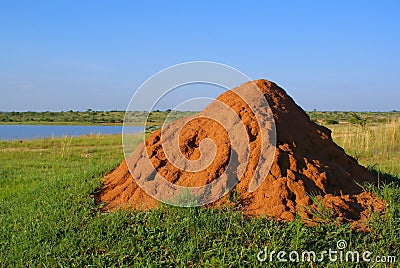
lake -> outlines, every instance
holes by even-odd
[[[41,138],[55,137],[72,136],[76,136],[92,134],[122,134],[122,126],[81,126],[59,125],[0,125],[0,140],[21,140]],[[139,133],[143,132],[143,126],[129,126],[129,133]]]

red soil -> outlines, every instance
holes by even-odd
[[[226,92],[218,97],[218,101],[225,103],[239,115],[241,122],[235,123],[244,125],[248,134],[249,149],[247,165],[235,189],[238,194],[238,202],[235,203],[244,214],[249,216],[264,215],[284,221],[293,221],[296,214],[308,223],[332,221],[343,222],[351,222],[357,227],[369,217],[371,211],[382,212],[385,207],[384,203],[370,192],[366,192],[356,184],[375,183],[377,179],[354,159],[346,154],[343,149],[333,142],[330,130],[311,121],[306,113],[287,95],[285,91],[274,83],[264,80],[258,80],[244,84],[235,89],[244,90],[256,86],[260,89],[270,106],[275,122],[277,139],[273,161],[269,172],[262,184],[253,192],[248,191],[249,185],[260,157],[261,146],[260,127],[251,110],[236,93],[234,89]],[[154,175],[148,165],[142,164],[148,157],[159,174],[169,181],[181,186],[202,186],[214,180],[224,171],[229,160],[231,144],[227,133],[219,123],[205,118],[194,118],[181,131],[179,137],[180,150],[187,159],[192,160],[200,159],[199,143],[207,137],[215,141],[215,158],[207,168],[198,172],[189,172],[177,168],[169,162],[161,145],[161,131],[156,131],[142,144],[138,146],[132,156],[105,177],[103,188],[97,199],[105,203],[105,211],[119,207],[139,209],[149,209],[157,206],[159,202],[142,190],[136,182],[147,180]],[[216,206],[229,203],[227,194],[222,199],[207,206]],[[205,110],[208,114],[219,113],[212,103]],[[331,212],[326,219],[317,203],[321,203],[325,210]],[[171,129],[179,130],[179,121],[168,124]],[[133,178],[126,163],[132,164]],[[267,124],[263,126],[270,129],[271,125]],[[169,189],[157,189],[162,192]],[[168,138],[163,136],[164,141]]]

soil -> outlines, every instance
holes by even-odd
[[[162,143],[173,139],[172,134],[161,137],[161,130],[156,131],[113,171],[106,175],[102,189],[97,197],[99,201],[105,203],[103,210],[111,210],[119,207],[144,210],[156,207],[161,203],[149,195],[137,184],[143,181],[154,181],[155,185],[153,168],[146,163],[149,159],[159,175],[163,176],[167,181],[184,186],[202,186],[213,181],[226,171],[228,162],[232,156],[232,140],[225,129],[231,129],[240,124],[246,128],[248,147],[235,152],[240,163],[243,157],[248,157],[239,181],[233,190],[238,196],[232,202],[232,191],[216,202],[206,205],[208,207],[217,207],[223,205],[233,205],[247,216],[265,216],[283,221],[293,221],[297,215],[308,224],[315,224],[319,222],[350,222],[354,227],[365,228],[364,224],[372,212],[382,213],[385,208],[384,202],[370,192],[366,192],[360,185],[377,182],[377,178],[333,142],[330,130],[311,121],[309,117],[284,90],[272,82],[263,79],[246,83],[221,95],[203,111],[199,115],[222,114],[218,103],[224,103],[234,111],[240,120],[225,118],[231,125],[227,127],[205,116],[185,118],[171,123],[166,127],[173,133],[178,133],[179,149],[185,158],[194,162],[202,158],[202,153],[209,152],[213,159],[206,168],[199,171],[186,171],[174,165],[167,158]],[[271,167],[256,190],[251,192],[248,190],[260,159],[263,143],[260,133],[264,127],[269,138],[274,137],[274,125],[276,129],[276,144],[272,143]],[[264,115],[267,119],[269,110],[273,114],[274,124],[269,121],[262,123],[257,121],[254,114],[246,103],[234,92],[245,92],[254,87],[258,87],[271,107]],[[202,144],[203,139],[210,139],[215,142],[213,146],[208,143]],[[226,184],[233,183],[228,176],[224,182]],[[221,187],[217,187],[215,195],[221,194]],[[156,191],[168,192],[167,186]],[[128,163],[132,170],[132,175],[128,168]]]

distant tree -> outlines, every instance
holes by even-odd
[[[365,127],[367,123],[367,118],[361,118],[358,114],[354,112],[350,112],[349,115],[351,116],[349,120],[349,122],[353,124],[357,124],[361,126],[362,128],[366,128]]]

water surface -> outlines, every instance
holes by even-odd
[[[0,125],[0,140],[23,140],[41,138],[55,137],[72,136],[78,136],[92,134],[122,134],[122,126],[84,126],[62,125]],[[143,126],[129,126],[129,133],[138,133],[143,132]]]

